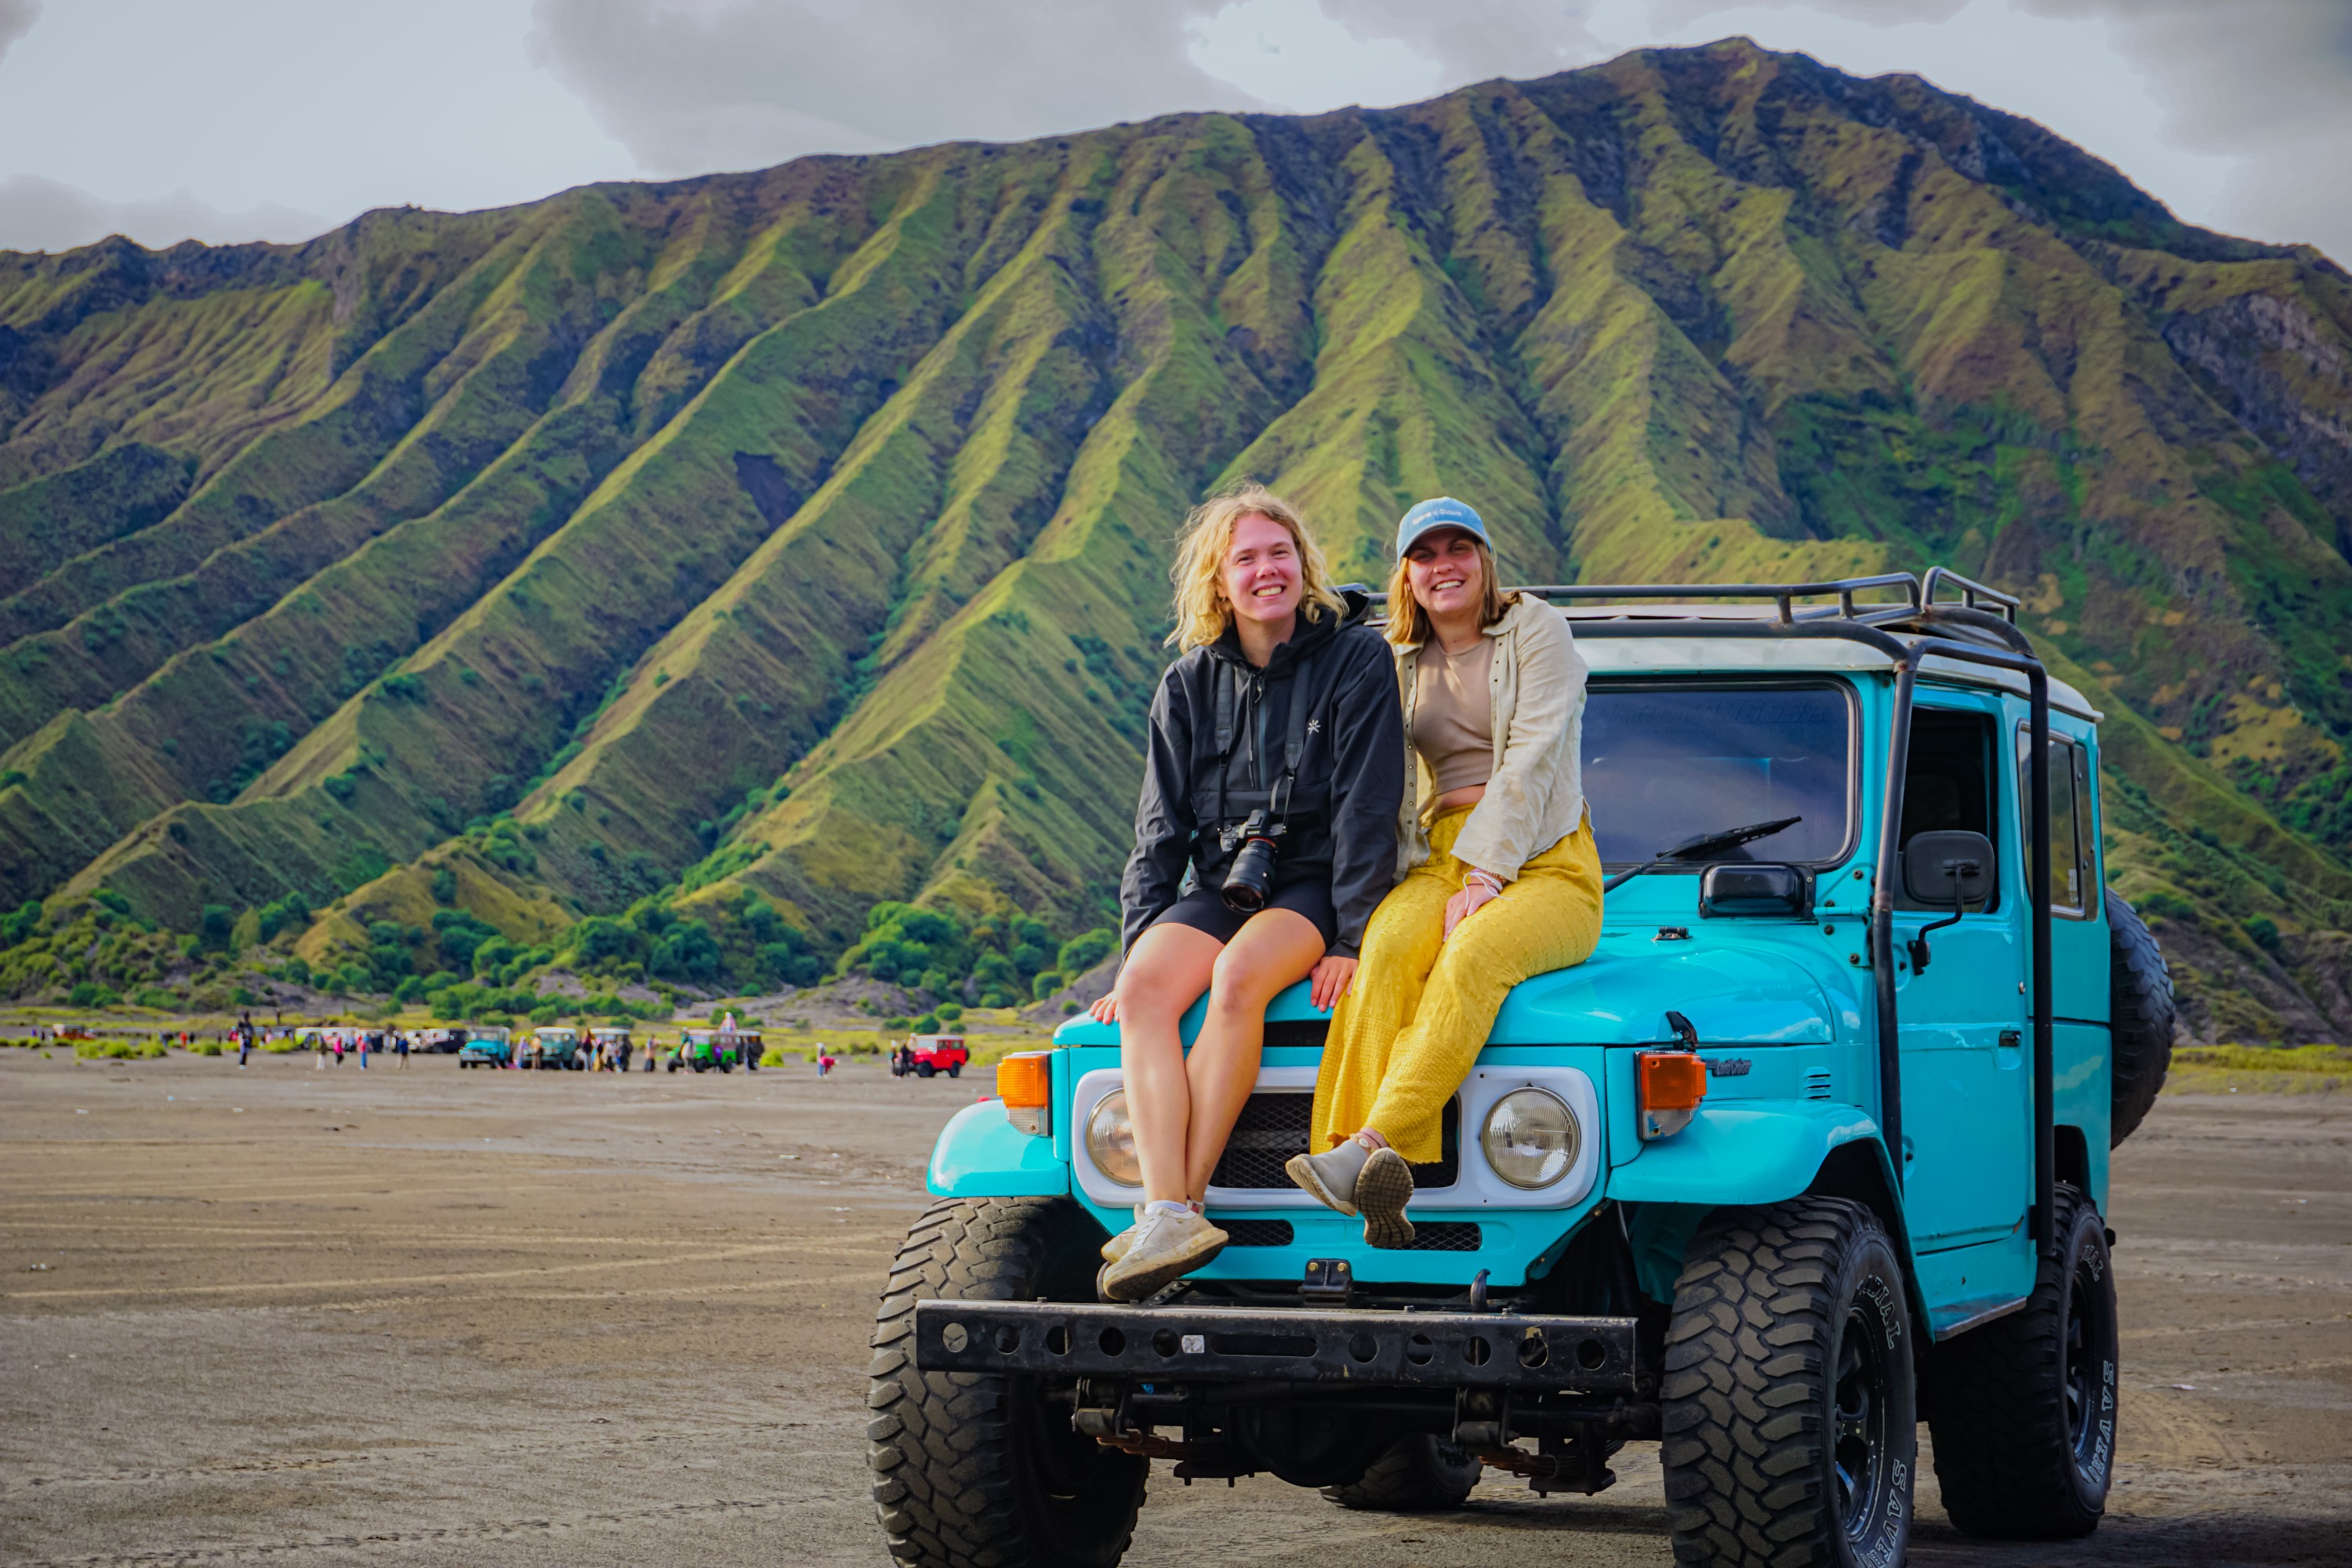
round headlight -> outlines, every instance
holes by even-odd
[[[1141,1176],[1132,1126],[1123,1089],[1114,1091],[1099,1100],[1087,1119],[1085,1142],[1093,1163],[1110,1181],[1123,1186],[1140,1187]]]
[[[1582,1134],[1576,1117],[1560,1099],[1547,1090],[1526,1087],[1501,1097],[1489,1110],[1479,1138],[1488,1165],[1503,1181],[1521,1189],[1537,1189],[1553,1184],[1568,1175],[1578,1163]]]

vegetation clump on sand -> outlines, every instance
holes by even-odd
[[[2326,1045],[2284,1047],[2235,1045],[2199,1045],[2176,1048],[2165,1088],[2167,1093],[2247,1093],[2332,1094],[2352,1087],[2352,1050]]]

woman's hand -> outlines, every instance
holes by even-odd
[[[1316,963],[1310,973],[1312,1005],[1319,1011],[1329,1012],[1350,989],[1359,963],[1357,959],[1335,955],[1327,955]]]
[[[1090,1004],[1088,1010],[1094,1020],[1102,1023],[1115,1023],[1119,1021],[1119,1006],[1118,992],[1114,989]]]
[[[1450,938],[1458,925],[1479,909],[1500,896],[1498,890],[1483,878],[1474,877],[1466,880],[1463,889],[1448,900],[1444,912],[1444,936]]]

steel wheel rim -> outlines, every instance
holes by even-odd
[[[2099,1433],[2097,1419],[2103,1382],[2094,1340],[2103,1337],[2098,1321],[2103,1304],[2089,1251],[2078,1252],[2073,1263],[2063,1341],[2062,1380],[2069,1447],[2079,1466],[2093,1458]]]
[[[1861,1540],[1874,1530],[1889,1478],[1887,1464],[1889,1403],[1886,1397],[1883,1330],[1876,1314],[1859,1300],[1850,1308],[1840,1340],[1832,1394],[1832,1475],[1840,1520],[1848,1540]]]

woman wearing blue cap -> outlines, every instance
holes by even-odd
[[[1466,1077],[1510,988],[1533,975],[1581,963],[1594,951],[1601,917],[1601,872],[1580,785],[1580,733],[1587,671],[1564,618],[1541,602],[1501,591],[1487,529],[1473,508],[1447,497],[1415,505],[1400,524],[1388,621],[1416,785],[1402,815],[1403,879],[1383,899],[1366,931],[1357,981],[1335,1012],[1316,1088],[1310,1150],[1287,1163],[1292,1180],[1330,1207],[1363,1217],[1369,1245],[1397,1248],[1410,1243],[1411,1165],[1441,1158],[1441,1111]]]

